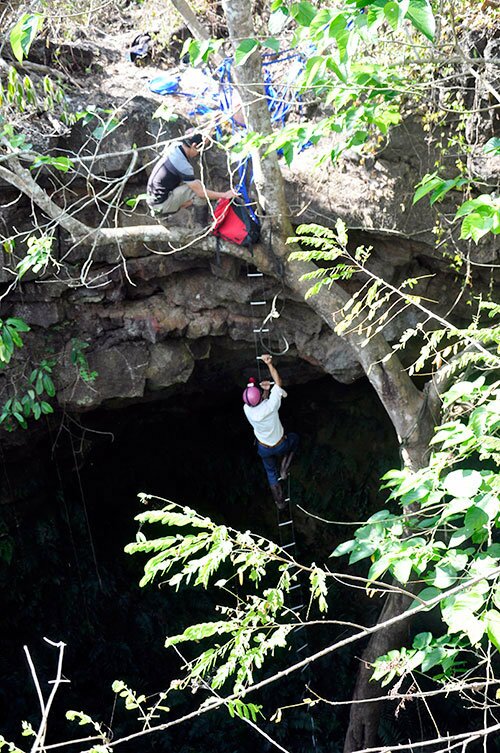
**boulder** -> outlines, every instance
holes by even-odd
[[[187,347],[181,342],[172,342],[166,341],[152,346],[150,350],[150,358],[146,373],[147,385],[149,389],[155,391],[179,383],[187,382],[193,371],[195,360]]]

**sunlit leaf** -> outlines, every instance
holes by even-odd
[[[248,38],[241,41],[235,51],[234,61],[236,66],[244,64],[248,59],[253,52],[259,45],[258,40],[252,38]]]
[[[42,26],[44,17],[41,13],[26,13],[20,18],[11,31],[10,36],[10,42],[13,53],[16,59],[20,62],[27,56],[32,43],[36,35]]]
[[[409,6],[406,16],[419,31],[431,41],[434,39],[436,28],[435,18],[429,0],[410,0]]]

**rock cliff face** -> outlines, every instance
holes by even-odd
[[[68,410],[90,410],[98,406],[154,398],[186,382],[194,389],[208,388],[206,369],[203,383],[192,375],[197,361],[210,359],[214,383],[241,384],[255,368],[255,331],[260,328],[275,296],[282,316],[270,323],[270,340],[261,342],[257,334],[257,347],[280,351],[285,338],[291,347],[280,363],[283,368],[293,364],[288,379],[302,381],[326,372],[345,384],[357,379],[362,372],[350,348],[330,333],[308,305],[280,286],[276,279],[246,277],[252,269],[250,252],[246,261],[222,256],[220,262],[196,245],[175,251],[143,244],[91,249],[72,245],[63,232],[59,232],[57,254],[62,267],[49,269],[40,279],[27,278],[2,299],[0,315],[22,317],[31,327],[24,349],[0,378],[4,395],[10,394],[13,381],[24,367],[27,352],[33,360],[53,357],[58,405]],[[407,277],[422,278],[418,290],[440,314],[452,310],[457,323],[469,315],[469,294],[464,282],[472,264],[490,264],[499,251],[486,241],[467,250],[468,262],[457,267],[452,237],[436,249],[433,227],[435,219],[426,202],[410,205],[415,185],[436,158],[431,141],[415,119],[393,130],[387,146],[375,157],[364,162],[354,153],[335,166],[314,167],[315,149],[305,150],[291,169],[285,170],[292,221],[331,224],[340,216],[350,229],[352,243],[373,246],[371,265],[395,286]],[[122,197],[141,194],[157,152],[154,142],[180,134],[186,126],[182,120],[162,130],[152,116],[159,98],[138,96],[128,100],[117,115],[123,124],[104,139],[97,154],[84,126],[77,126],[58,143],[85,158],[65,188],[55,192],[55,201],[62,202],[65,190],[81,199],[80,219],[94,226],[96,209],[106,210],[104,201],[86,202],[87,196],[97,194],[110,178],[125,174],[134,165]],[[5,228],[23,229],[34,210],[11,186],[1,185],[5,199],[1,219]],[[228,181],[221,155],[212,149],[203,164],[207,184],[222,188]],[[389,323],[385,335],[392,341],[417,320],[417,312],[409,310]],[[117,215],[122,226],[152,223],[141,202],[134,212],[121,208]],[[98,373],[92,382],[84,379],[74,356],[84,342],[90,370]],[[487,289],[491,281],[487,267],[471,267],[477,288]],[[4,254],[1,282],[4,292],[12,281],[12,255]],[[183,210],[171,220],[180,226],[190,221],[189,210]],[[252,307],[250,301],[266,301],[266,306]],[[136,146],[135,158],[130,151],[131,143]]]

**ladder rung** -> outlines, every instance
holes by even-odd
[[[262,277],[264,276],[262,272],[261,274],[260,272],[258,273],[247,273],[247,277],[251,278],[250,277],[254,278],[258,277]]]
[[[295,541],[294,541],[282,546],[282,549],[285,549],[296,546],[295,545]]]
[[[290,591],[294,590],[298,588],[301,588],[301,584],[296,584],[292,586],[289,590]]]
[[[300,604],[291,608],[293,610],[300,610],[304,608],[304,603]]]
[[[255,306],[266,305],[267,302],[265,301],[251,301],[250,304],[251,305]]]
[[[269,333],[269,329],[255,329],[254,328],[253,333]]]
[[[280,527],[291,524],[293,523],[292,519],[285,521],[281,523],[279,523],[279,527]]]

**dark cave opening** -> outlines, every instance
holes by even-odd
[[[190,506],[218,521],[277,540],[277,517],[249,428],[242,413],[240,389],[225,390],[213,389],[174,394],[165,400],[68,417],[41,440],[32,454],[27,475],[27,459],[4,465],[4,487],[16,488],[18,504],[3,505],[3,528],[12,545],[11,557],[2,561],[3,600],[2,617],[2,675],[7,679],[0,691],[0,729],[18,741],[21,718],[37,723],[37,702],[23,654],[23,644],[29,646],[42,679],[53,676],[55,651],[42,644],[42,636],[67,643],[64,674],[72,683],[61,688],[48,741],[69,734],[63,719],[63,709],[78,708],[109,724],[113,716],[122,734],[134,727],[134,719],[113,706],[112,680],[121,679],[136,691],[151,694],[164,690],[179,673],[179,659],[163,648],[164,638],[197,621],[203,621],[217,596],[212,590],[138,588],[143,562],[122,552],[125,545],[135,538],[134,516],[142,510],[136,495],[143,491]],[[352,522],[363,520],[384,502],[378,490],[380,475],[398,464],[397,447],[391,423],[365,380],[348,387],[324,378],[289,388],[281,413],[284,426],[301,434],[301,449],[292,469],[291,486],[297,532],[297,559],[306,562],[325,562],[337,543],[350,537]],[[233,724],[225,712],[218,712],[213,729],[205,720],[141,742],[142,747],[186,752],[196,750],[209,729],[214,751],[252,750],[256,743],[255,732]],[[317,686],[328,698],[349,698],[360,647],[319,663],[314,669]],[[358,599],[345,591],[332,595],[336,619],[375,620],[379,605],[361,592]],[[309,749],[308,714],[300,712],[271,727],[274,736],[283,741],[294,735],[293,750]],[[325,750],[339,750],[348,710],[319,716]],[[290,682],[264,693],[267,718],[279,704],[300,699],[300,686]],[[331,641],[331,631],[320,626],[310,643],[315,650]],[[172,713],[179,715],[199,701],[199,693],[186,701],[178,699]],[[346,522],[347,526],[326,525],[314,517]],[[286,657],[277,657],[273,666],[278,668]]]

